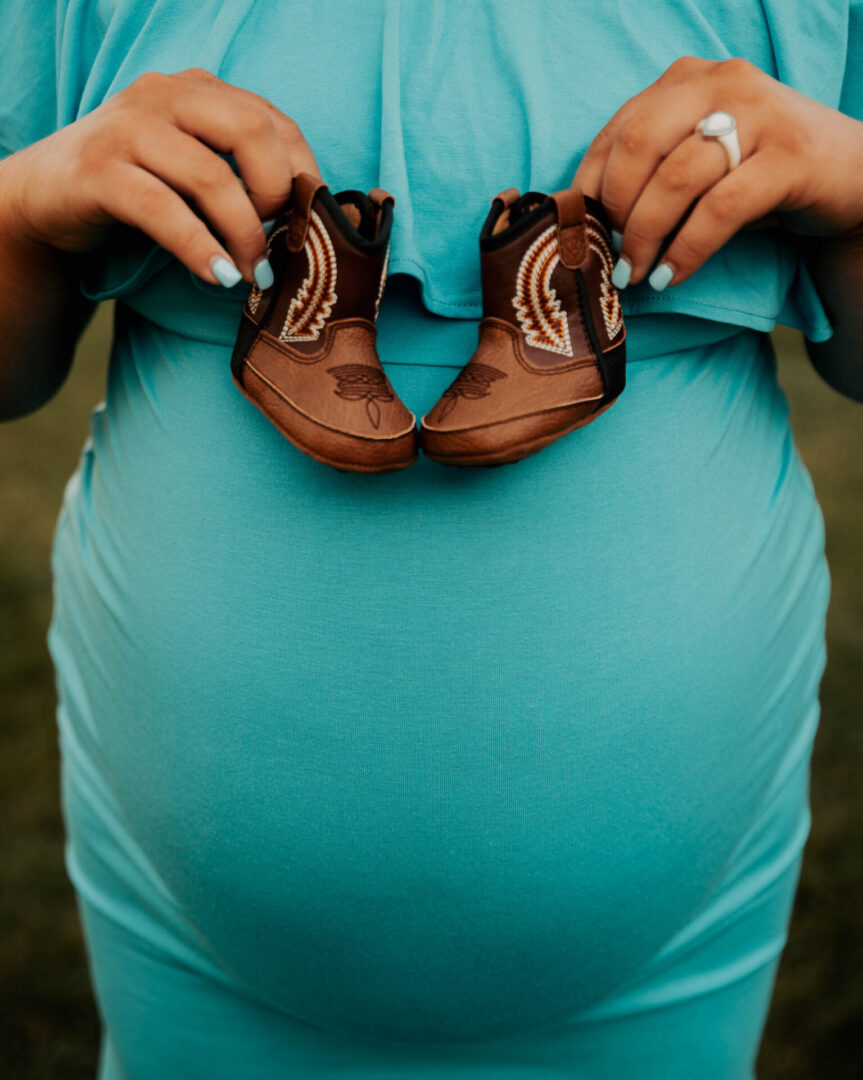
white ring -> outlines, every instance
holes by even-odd
[[[718,111],[710,114],[699,122],[693,130],[701,132],[704,138],[713,138],[722,145],[727,157],[729,171],[737,167],[741,160],[741,150],[738,136],[736,119],[729,113],[722,111]]]

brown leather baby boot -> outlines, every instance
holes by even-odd
[[[243,313],[231,361],[232,376],[242,393],[259,408],[295,446],[317,460],[342,471],[372,473],[391,471],[410,466],[418,456],[416,417],[396,395],[381,364],[376,347],[376,321],[385,283],[395,198],[378,187],[367,193],[347,189],[334,195],[319,177],[303,172],[294,179],[291,196],[275,220],[267,242],[275,281],[266,291],[252,285]]]
[[[549,195],[510,188],[496,196],[479,235],[484,316],[478,325],[478,345],[471,358],[420,423],[420,445],[425,454],[439,462],[454,465],[498,465],[518,461],[595,418],[610,407],[625,387],[625,329],[617,290],[611,281],[613,261],[609,220],[600,204],[574,187]]]

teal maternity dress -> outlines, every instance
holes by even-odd
[[[750,1079],[787,930],[809,823],[808,768],[818,717],[829,588],[822,513],[795,445],[768,332],[780,320],[821,341],[832,328],[787,232],[741,232],[686,283],[657,294],[645,283],[623,292],[629,359],[626,391],[606,415],[515,465],[452,469],[423,458],[403,472],[369,476],[340,473],[297,451],[233,386],[228,359],[248,287],[207,284],[144,234],[123,225],[85,263],[80,286],[88,297],[118,299],[108,382],[63,501],[53,545],[54,611],[47,642],[56,666],[67,867],[77,895],[103,1033],[98,1080],[298,1080],[315,1077],[733,1080]],[[325,4],[306,0],[59,0],[3,0],[0,118],[3,152],[15,150],[88,112],[143,73],[199,66],[268,98],[300,124],[331,189],[384,187],[397,198],[388,279],[379,319],[379,353],[398,395],[418,416],[428,411],[473,351],[481,309],[478,234],[492,197],[507,186],[551,192],[569,184],[588,143],[614,111],[684,53],[718,59],[740,54],[806,94],[858,115],[863,99],[847,58],[860,41],[859,4],[845,0],[367,0]]]

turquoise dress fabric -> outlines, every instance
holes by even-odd
[[[54,610],[48,640],[57,675],[66,865],[76,891],[103,1030],[98,1080],[274,1080],[315,1077],[750,1079],[790,918],[809,821],[808,766],[817,724],[830,584],[821,511],[795,444],[767,330],[781,320],[822,341],[832,329],[790,237],[774,229],[740,233],[685,284],[658,295],[645,284],[623,292],[630,362],[625,393],[604,417],[509,468],[450,469],[422,457],[410,470],[375,477],[339,473],[298,452],[233,386],[228,360],[248,284],[227,290],[201,280],[141,232],[124,227],[89,258],[79,286],[89,297],[118,299],[108,382],[62,504],[53,544]],[[398,395],[419,416],[429,410],[474,349],[481,306],[477,235],[492,197],[504,188],[560,190],[604,121],[680,55],[743,56],[809,95],[859,116],[863,90],[844,70],[860,39],[860,5],[839,0],[549,0],[539,3],[366,0],[362,3],[73,0],[57,3],[53,38],[45,4],[5,2],[0,31],[14,46],[0,70],[0,146],[8,153],[87,113],[145,71],[201,67],[265,96],[298,121],[332,190],[381,186],[397,198],[388,281],[378,320],[378,350]]]

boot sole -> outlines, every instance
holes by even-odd
[[[339,432],[318,423],[299,411],[283,393],[246,361],[243,365],[243,377],[251,376],[258,385],[262,398],[275,398],[280,406],[288,408],[291,426],[286,427],[282,418],[276,423],[272,414],[264,409],[261,402],[251,395],[243,384],[233,375],[234,381],[243,396],[259,409],[295,447],[317,461],[343,472],[372,474],[396,471],[412,466],[419,457],[419,434],[416,426],[402,435],[389,439],[368,439]],[[322,449],[317,441],[323,436],[326,440],[327,450]],[[344,457],[331,457],[333,450],[344,453]]]
[[[548,433],[513,445],[502,446],[493,450],[471,453],[448,454],[435,449],[433,442],[435,434],[424,428],[420,427],[420,445],[424,455],[441,464],[455,466],[494,466],[514,463],[543,449],[558,439],[591,422],[613,405],[617,398],[615,397],[587,415],[580,418],[560,431]],[[500,431],[504,434],[507,428],[522,422],[521,417],[500,425]]]

